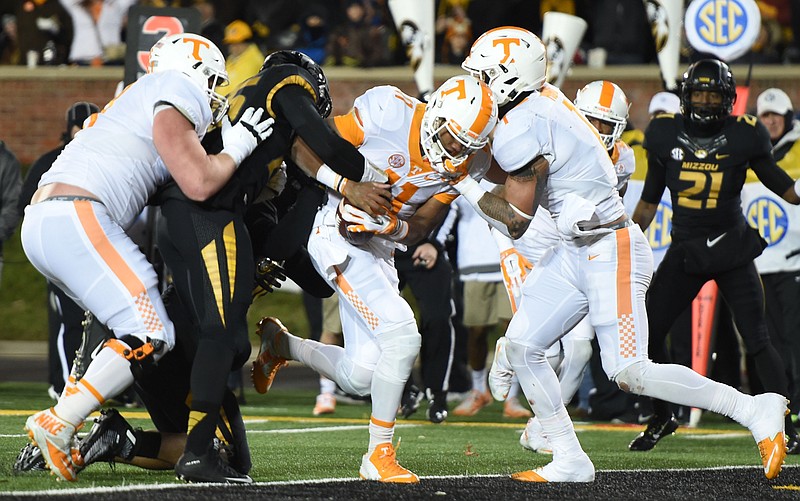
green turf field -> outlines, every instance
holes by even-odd
[[[290,391],[277,387],[266,396],[247,392],[248,405],[243,407],[254,465],[251,475],[256,482],[357,477],[361,454],[365,453],[368,437],[366,427],[370,406],[362,404],[340,404],[331,417],[314,417],[311,413],[315,394],[311,391]],[[401,443],[398,452],[398,461],[422,477],[487,474],[504,475],[515,471],[544,465],[550,457],[524,451],[517,442],[525,421],[502,418],[502,404],[494,403],[473,418],[450,418],[443,425],[434,425],[424,420],[425,403],[410,420],[399,419],[396,437]],[[630,470],[716,467],[742,465],[761,467],[758,451],[749,433],[741,427],[715,415],[705,415],[699,429],[680,428],[678,434],[662,441],[655,450],[645,453],[629,453],[625,447],[642,426],[576,423],[580,440],[598,470]],[[27,441],[23,428],[26,417],[35,411],[50,405],[44,383],[0,383],[0,493],[159,483],[176,484],[172,471],[150,472],[119,464],[113,470],[106,464],[95,464],[84,470],[75,484],[62,483],[46,473],[12,474],[12,465],[18,451]],[[127,409],[122,412],[135,426],[150,427],[150,422],[143,409]],[[800,465],[800,456],[789,456],[786,465]]]

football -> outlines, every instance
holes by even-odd
[[[340,235],[348,242],[357,246],[365,245],[374,237],[374,233],[370,232],[352,232],[347,229],[348,223],[342,218],[341,211],[341,204],[338,205],[336,213],[336,220],[338,224],[338,230]],[[344,203],[349,203],[345,198]]]

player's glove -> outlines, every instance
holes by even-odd
[[[354,233],[369,232],[384,236],[385,238],[396,241],[402,240],[408,233],[409,227],[407,222],[398,218],[395,214],[390,213],[373,217],[366,212],[348,203],[343,199],[340,203],[339,211],[342,218],[347,224],[347,230]]]
[[[274,261],[269,258],[264,257],[259,260],[256,267],[256,277],[255,275],[256,286],[253,292],[253,298],[260,297],[274,291],[274,289],[281,287],[282,283],[287,278],[284,269],[279,262]]]
[[[522,285],[528,273],[532,270],[533,266],[528,260],[513,247],[502,252],[500,256],[502,275],[511,302],[512,312],[516,312],[522,296]]]
[[[237,166],[263,141],[272,134],[272,127],[275,119],[270,118],[260,120],[264,112],[263,108],[250,107],[246,109],[236,124],[232,126],[227,116],[223,120],[222,127],[223,153],[229,154]]]

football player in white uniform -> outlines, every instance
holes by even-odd
[[[594,466],[581,447],[563,402],[558,378],[545,357],[546,350],[587,315],[598,338],[604,370],[623,390],[710,410],[728,416],[750,428],[757,443],[783,436],[783,416],[787,409],[785,398],[776,394],[746,395],[728,386],[709,380],[683,366],[652,363],[647,357],[648,329],[644,297],[652,275],[652,252],[641,230],[628,218],[617,189],[613,163],[587,120],[559,90],[545,82],[546,50],[540,39],[525,29],[504,26],[483,34],[473,45],[463,67],[487,82],[498,98],[502,118],[493,134],[493,155],[507,176],[502,197],[485,191],[468,175],[453,185],[491,225],[512,238],[519,238],[528,227],[540,205],[549,210],[560,235],[559,243],[546,251],[522,286],[522,299],[506,334],[505,350],[495,350],[499,359],[505,358],[517,375],[553,450],[553,460],[545,466],[511,475],[514,480],[538,482],[593,482]],[[768,478],[776,476],[786,452],[776,445],[770,457],[762,456]]]
[[[29,416],[25,426],[32,440],[40,447],[51,470],[61,479],[73,481],[79,456],[72,453],[73,436],[87,416],[106,400],[113,397],[133,383],[133,372],[158,359],[174,346],[174,331],[158,291],[156,271],[125,231],[132,224],[158,186],[172,177],[189,197],[200,202],[221,188],[251,151],[271,133],[272,119],[260,121],[263,110],[250,110],[236,126],[225,125],[223,152],[208,156],[199,142],[212,122],[224,116],[226,101],[215,89],[227,82],[224,57],[215,45],[203,37],[189,33],[164,37],[151,48],[148,73],[107,104],[101,113],[92,115],[42,178],[27,210],[20,237],[27,257],[42,274],[113,331],[116,338],[108,341],[94,358],[80,382],[69,382],[56,406]]]
[[[334,190],[328,192],[328,203],[319,210],[307,247],[316,269],[339,294],[344,348],[299,338],[289,334],[277,319],[267,318],[260,323],[262,339],[258,362],[269,382],[287,359],[298,360],[336,382],[348,393],[372,396],[372,411],[369,426],[369,447],[361,462],[360,475],[364,479],[401,483],[417,483],[419,477],[397,463],[392,442],[396,417],[404,387],[420,348],[421,340],[412,309],[398,292],[398,277],[393,265],[393,253],[396,248],[416,242],[431,232],[447,213],[449,205],[458,195],[442,172],[466,174],[467,169],[479,179],[489,167],[488,137],[497,120],[497,107],[492,92],[485,84],[469,75],[450,78],[435,92],[427,106],[392,86],[375,87],[357,98],[350,114],[334,117],[333,124],[340,134],[354,144],[367,159],[387,172],[391,185],[392,213],[374,218],[353,207]]]
[[[574,104],[596,129],[614,165],[617,183],[616,187],[622,196],[627,187],[627,183],[635,169],[634,151],[620,138],[626,126],[630,104],[623,90],[610,81],[599,80],[591,82],[578,91]],[[522,297],[520,287],[514,287],[513,283],[522,283],[524,275],[513,281],[508,280],[516,275],[514,270],[525,271],[525,266],[515,265],[520,259],[514,255],[517,246],[523,259],[532,266],[536,264],[548,248],[558,241],[559,237],[557,229],[548,212],[539,207],[530,226],[520,239],[513,241],[494,228],[493,235],[504,253],[503,264],[508,294],[517,294],[513,301],[517,305]],[[571,401],[577,391],[592,353],[591,341],[594,337],[594,331],[587,316],[548,350],[546,356],[557,373],[565,405]],[[551,454],[552,450],[543,435],[539,419],[535,416],[529,420],[520,440],[522,446],[535,452]],[[492,375],[493,386],[501,389],[499,396],[503,394],[509,377],[507,369],[495,365]]]

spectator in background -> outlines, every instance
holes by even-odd
[[[437,18],[436,25],[436,30],[437,34],[443,34],[441,49],[441,62],[448,64],[459,64],[466,56],[472,41],[472,32],[471,21],[466,15],[465,9],[460,5],[453,5],[451,9],[444,15]]]
[[[48,348],[49,384],[48,393],[54,400],[58,400],[70,373],[74,356],[81,343],[83,330],[84,310],[51,281],[47,280],[48,304],[49,342]],[[23,183],[19,198],[18,208],[20,215],[29,203],[43,174],[48,171],[59,154],[81,129],[85,120],[91,115],[100,111],[96,104],[85,102],[77,102],[68,108],[66,114],[66,129],[61,133],[62,144],[39,157],[31,166]]]
[[[656,61],[656,52],[644,4],[641,0],[596,0],[584,2],[584,7],[577,14],[588,21],[588,29],[584,39],[591,48],[605,50],[605,64],[611,65],[632,64],[648,64]]]
[[[388,62],[389,58],[388,48],[383,45],[380,31],[371,26],[366,16],[366,10],[364,4],[358,0],[350,0],[346,7],[347,20],[342,24],[335,27],[332,32],[328,42],[326,64],[341,66],[350,66],[371,67]]]
[[[268,1],[249,1],[246,7],[245,15],[239,19],[246,19],[260,39],[265,39],[265,51],[269,53],[276,50],[289,49],[294,49],[298,39],[298,28],[295,23],[301,3],[296,0],[272,0]]]
[[[253,34],[251,28],[247,23],[241,20],[236,20],[226,25],[223,42],[228,52],[226,60],[226,70],[228,74],[229,85],[221,91],[227,95],[236,90],[242,82],[258,73],[264,61],[264,55],[256,44],[252,42]]]
[[[69,50],[73,40],[73,22],[71,16],[58,0],[25,0],[19,2],[15,12],[19,53],[19,64],[27,64],[28,57],[35,58],[35,64],[46,65],[52,65],[65,64],[68,59]]]
[[[326,48],[328,41],[328,10],[322,5],[311,4],[303,13],[300,19],[299,26],[299,36],[296,44],[297,50],[306,54],[318,64],[322,64],[326,56]]]
[[[21,168],[20,163],[16,157],[8,148],[4,142],[0,141],[0,284],[2,279],[3,261],[3,245],[12,235],[19,221],[21,215],[18,209],[18,199],[21,187]]]
[[[69,53],[69,62],[81,66],[98,66],[124,63],[125,46],[122,40],[122,33],[127,21],[127,13],[130,7],[135,4],[137,0],[61,0],[64,6],[72,17],[75,33]]]
[[[12,14],[3,14],[0,23],[0,64],[18,64],[21,58],[19,53],[16,17]]]
[[[778,206],[769,210],[777,209],[785,215],[786,227],[778,223],[763,226],[762,235],[770,244],[755,261],[764,287],[766,313],[770,336],[786,367],[789,384],[790,412],[796,416],[800,411],[800,328],[800,234],[800,209],[775,197],[769,197],[770,203]],[[769,132],[773,155],[778,165],[794,179],[800,177],[800,121],[794,118],[793,104],[788,95],[780,89],[770,88],[761,93],[757,100],[757,116]],[[751,224],[759,222],[757,216],[749,209],[764,196],[766,189],[749,176],[742,193],[742,199],[745,215]],[[755,373],[748,372],[751,376],[751,391],[757,391],[761,383],[754,378]],[[794,449],[789,453],[800,453],[800,449]]]
[[[219,47],[223,47],[224,30],[223,25],[216,16],[216,10],[214,4],[207,0],[195,0],[194,7],[200,12],[201,18],[201,25],[200,34],[210,40]]]

